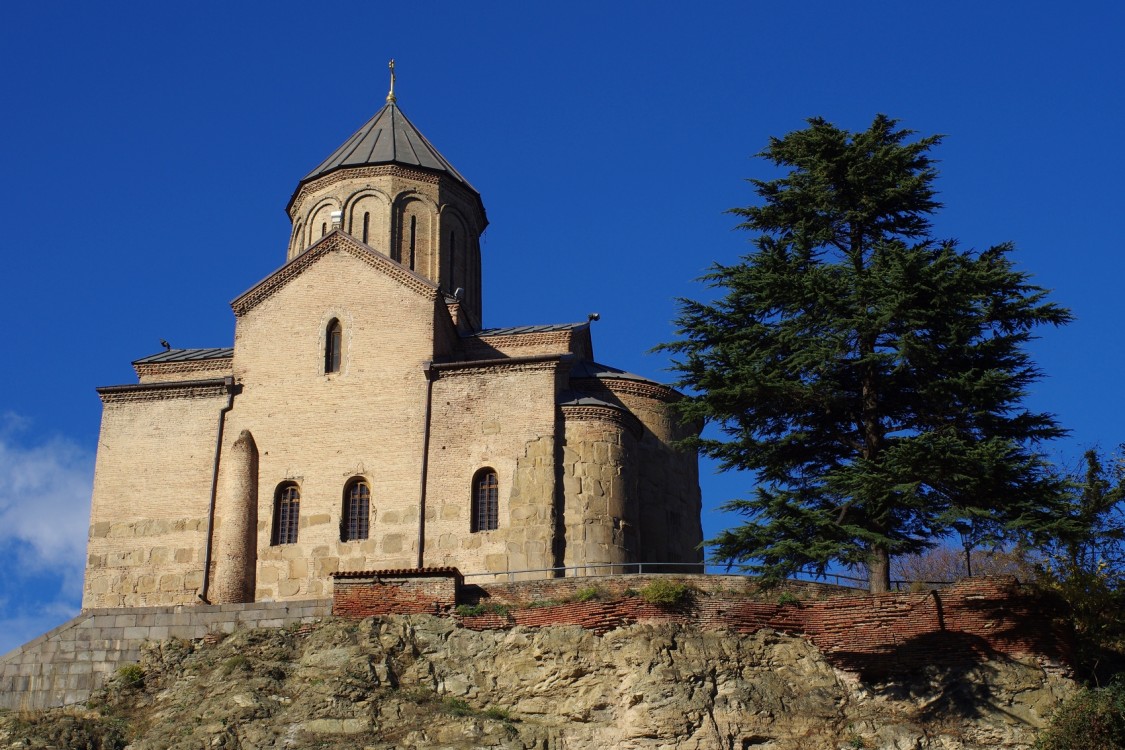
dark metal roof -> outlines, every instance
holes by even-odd
[[[384,164],[399,164],[448,174],[475,193],[470,183],[442,156],[393,103],[388,103],[326,159],[303,178],[300,185],[340,168]]]
[[[599,363],[585,360],[575,363],[570,374],[571,379],[592,378],[629,380],[661,385],[659,382],[642,376]]]
[[[588,320],[577,323],[572,323],[490,328],[464,335],[464,337],[481,337],[538,333],[578,330],[589,326]]]
[[[173,349],[165,351],[136,360],[133,364],[141,364],[203,360],[229,358],[233,357],[233,348],[227,347],[225,348],[185,349]]]
[[[624,411],[622,405],[610,402],[591,396],[570,391],[567,391],[560,394],[557,401],[557,405],[568,406],[593,406],[606,407],[621,411]]]

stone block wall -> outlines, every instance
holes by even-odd
[[[188,604],[195,602],[202,583],[215,439],[220,411],[227,403],[227,393],[221,382],[179,389],[159,388],[102,392],[104,406],[95,471],[83,601],[83,608]]]
[[[121,666],[139,661],[142,643],[170,638],[196,639],[245,628],[276,627],[315,621],[331,614],[330,600],[302,601],[206,606],[144,607],[90,610],[18,648],[0,657],[0,709],[19,710],[44,708],[85,702],[98,687]]]
[[[483,364],[448,363],[435,365],[426,504],[425,565],[451,566],[479,572],[553,568],[552,546],[555,487],[554,448],[556,384],[560,365],[559,357],[545,356]],[[483,468],[495,470],[498,480],[498,528],[471,532],[472,479]]]

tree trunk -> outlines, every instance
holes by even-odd
[[[869,592],[874,593],[884,593],[890,591],[890,557],[888,551],[885,547],[876,545],[871,548],[868,564],[869,580]]]

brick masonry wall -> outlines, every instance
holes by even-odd
[[[1038,658],[1046,666],[1067,670],[1072,660],[1070,632],[1062,624],[1064,612],[1059,601],[1010,577],[966,579],[946,589],[912,593],[869,594],[818,584],[790,582],[779,588],[762,591],[749,579],[732,576],[631,576],[576,578],[468,585],[462,589],[458,602],[497,604],[497,611],[458,618],[463,626],[477,630],[518,627],[578,626],[600,633],[636,622],[673,622],[709,630],[728,630],[741,633],[770,629],[807,638],[837,667],[871,680],[932,666],[947,668],[967,667],[989,657]],[[658,578],[684,583],[691,591],[683,603],[675,606],[652,605],[635,593]],[[347,617],[392,613],[393,597],[385,592],[379,595],[380,610],[366,612],[355,593],[350,594]],[[597,599],[577,601],[578,594],[593,587],[598,589]]]
[[[229,633],[239,628],[276,627],[316,621],[330,614],[330,600],[300,601],[209,606],[144,607],[90,610],[22,646],[0,657],[0,709],[19,710],[44,708],[85,702],[119,666],[139,661],[142,643],[170,638],[198,639],[217,633]]]
[[[334,579],[332,613],[337,616],[353,618],[391,614],[446,614],[455,606],[458,586],[454,577],[426,577],[382,580],[362,579]]]

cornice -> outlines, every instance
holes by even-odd
[[[96,391],[104,404],[131,402],[182,399],[209,398],[226,395],[232,386],[232,380],[228,378],[216,378],[214,379],[179,381],[98,387]]]
[[[643,433],[644,427],[639,420],[629,412],[609,406],[583,405],[560,405],[560,410],[565,421],[598,421],[613,424],[626,429],[638,439]]]
[[[333,231],[288,262],[278,270],[231,302],[231,306],[236,316],[240,317],[282,288],[322,257],[333,251],[346,252],[429,300],[436,301],[440,293],[438,288],[426,279],[410,271],[391,259],[361,244],[340,230]]]
[[[576,387],[584,391],[596,391],[599,385],[614,394],[628,394],[656,400],[666,403],[672,403],[681,399],[683,395],[671,387],[660,384],[620,378],[602,377],[604,378],[576,378],[571,381]]]
[[[573,337],[573,331],[560,331],[558,332],[534,333],[490,336],[478,336],[468,340],[466,347],[468,349],[486,348],[497,349],[539,346],[555,344],[564,346],[569,350]]]
[[[453,178],[437,173],[391,164],[359,167],[340,168],[300,186],[288,204],[287,211],[291,221],[297,218],[296,210],[309,195],[348,180],[387,176],[409,179],[450,189],[468,202],[480,206],[480,196],[465,188]]]
[[[561,363],[568,357],[564,354],[549,354],[521,357],[510,357],[494,359],[432,363],[430,367],[438,377],[453,376],[480,372],[509,371],[548,371],[557,370]]]

